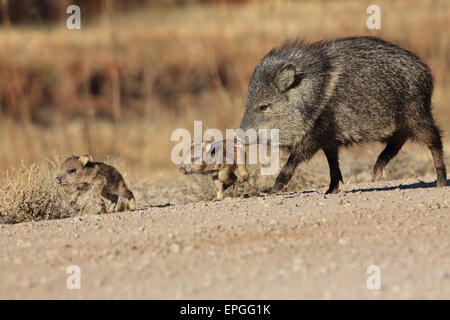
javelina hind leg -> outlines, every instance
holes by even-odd
[[[217,190],[216,200],[223,200],[223,183],[216,178],[214,179],[213,177]]]
[[[129,189],[124,187],[121,192],[121,196],[127,199],[128,202],[126,206],[126,210],[128,210],[132,211],[136,210],[136,206],[135,199],[133,194]]]
[[[330,174],[330,182],[329,189],[327,190],[325,194],[334,194],[338,193],[339,187],[339,181],[343,181],[343,180],[339,166],[339,160],[338,149],[335,147],[325,147],[327,148],[323,148],[323,150],[327,158],[328,164],[329,164]]]
[[[117,195],[107,191],[103,191],[102,194],[102,196],[111,201],[106,210],[108,213],[114,212],[116,205],[118,201],[118,197]]]
[[[100,208],[100,212],[101,214],[106,212],[106,209],[104,201],[102,198],[101,193],[98,189],[98,187],[94,187],[93,189],[93,193],[95,201]]]
[[[396,133],[389,139],[385,148],[381,153],[378,158],[374,167],[374,181],[378,181],[381,177],[384,169],[387,164],[399,151],[406,141],[407,139],[406,135],[398,133]]]
[[[442,145],[441,134],[438,128],[434,124],[431,129],[430,136],[426,142],[432,154],[437,176],[437,187],[445,187],[447,181],[446,167],[443,158],[443,149]]]
[[[437,187],[442,187],[446,186],[446,167],[443,158],[443,149],[442,145],[441,134],[439,130],[434,123],[432,119],[431,115],[421,117],[427,123],[419,125],[415,127],[414,133],[416,140],[428,146],[428,147],[432,154],[437,176]]]
[[[443,152],[442,148],[438,149],[439,148],[431,148],[430,146],[430,150],[432,154],[437,175],[437,187],[445,187],[446,185],[446,168],[443,159]]]

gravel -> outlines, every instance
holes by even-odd
[[[76,299],[80,298],[221,299],[279,299],[344,298],[383,299],[427,298],[450,299],[450,213],[448,197],[450,188],[428,188],[432,179],[420,180],[416,178],[410,180],[344,185],[338,195],[323,196],[325,189],[203,203],[154,207],[132,213],[128,212],[97,216],[91,215],[66,219],[7,225],[0,225],[0,284],[0,298]],[[67,289],[66,282],[71,274],[65,273],[70,265],[78,265],[81,271],[81,289]],[[380,269],[381,289],[367,289],[368,269],[372,264]]]

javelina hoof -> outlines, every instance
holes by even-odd
[[[112,203],[107,207],[106,212],[109,213],[113,213],[115,210],[116,206],[117,205]]]
[[[383,169],[381,168],[375,167],[374,172],[374,181],[379,181],[382,176],[383,172]]]
[[[133,198],[131,199],[130,199],[127,205],[127,210],[131,211],[135,211],[136,209],[136,203],[134,198]]]
[[[447,176],[445,166],[444,168],[440,167],[439,167],[436,169],[437,173],[437,187],[445,187],[447,183]]]
[[[445,179],[443,180],[437,180],[437,187],[446,187],[446,181]]]
[[[276,184],[275,184],[271,190],[269,190],[269,193],[272,194],[281,192],[282,188],[283,190],[284,185],[282,184],[278,184],[280,183]]]
[[[129,210],[128,209],[128,205],[124,203],[121,203],[119,207],[117,208],[117,212],[121,212]]]
[[[328,189],[325,193],[326,194],[337,194],[339,191],[339,189],[337,188],[330,189],[332,188]]]

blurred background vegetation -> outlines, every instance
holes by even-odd
[[[14,166],[22,160],[26,163],[39,162],[55,153],[64,158],[71,154],[90,153],[100,162],[108,157],[123,159],[133,175],[149,181],[178,174],[170,159],[170,152],[174,144],[169,138],[173,130],[181,127],[193,130],[193,120],[202,120],[206,128],[237,128],[244,110],[247,87],[253,69],[266,52],[286,39],[300,38],[310,41],[353,35],[371,35],[381,37],[413,51],[423,58],[433,70],[435,82],[434,102],[436,119],[449,141],[450,117],[449,105],[450,95],[450,2],[446,0],[353,1],[349,0],[260,1],[166,0],[0,0],[0,171]],[[67,30],[66,25],[66,9],[71,3],[81,6],[81,30]],[[382,30],[366,29],[366,8],[372,4],[380,5]],[[423,148],[428,164],[422,174],[434,174],[428,151]],[[352,151],[358,154],[375,150],[374,159],[381,146],[373,148],[357,148]],[[397,166],[395,177],[401,177],[409,159]],[[327,181],[325,168],[323,184]]]

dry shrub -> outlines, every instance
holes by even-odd
[[[15,223],[32,221],[64,218],[72,216],[76,214],[77,210],[68,206],[63,189],[56,186],[54,181],[56,165],[51,164],[46,168],[33,164],[28,167],[22,163],[19,167],[11,170],[6,173],[5,184],[0,190],[0,223]]]

